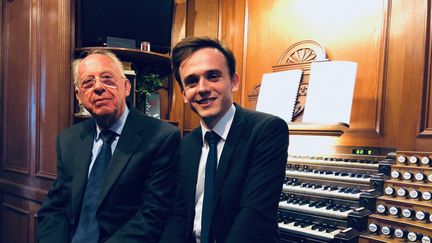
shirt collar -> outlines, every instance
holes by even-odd
[[[212,130],[217,134],[225,141],[228,135],[231,125],[233,121],[236,109],[234,105],[235,104],[232,104],[228,111],[225,114],[217,123]],[[204,138],[206,132],[211,131],[203,125],[202,120],[201,123],[202,134],[203,144],[207,144]]]
[[[124,111],[120,118],[108,129],[120,135],[123,129],[128,115],[130,111],[129,110],[127,106],[126,106]],[[101,131],[101,128],[96,124],[96,128],[97,132],[95,140],[99,140],[99,135]]]

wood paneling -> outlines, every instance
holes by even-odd
[[[2,58],[3,72],[2,78],[4,90],[8,92],[3,92],[4,98],[4,116],[3,128],[4,154],[2,161],[4,169],[26,174],[30,173],[30,161],[33,157],[30,151],[34,150],[34,122],[36,119],[35,114],[30,111],[35,111],[34,94],[34,72],[35,68],[31,58],[32,43],[31,42],[31,35],[35,33],[35,17],[32,10],[34,2],[29,0],[23,1],[4,1],[3,12],[4,23],[3,30],[3,54]]]
[[[218,28],[219,6],[219,0],[188,0],[187,5],[186,36],[200,36],[204,35],[212,37],[218,37]]]
[[[2,242],[16,242],[21,243],[34,242],[35,224],[35,215],[39,206],[51,184],[56,172],[55,140],[59,131],[70,125],[72,114],[71,106],[72,94],[72,84],[70,76],[71,44],[71,14],[73,1],[67,0],[13,0],[11,1],[2,1],[1,56],[0,91],[2,120],[0,124],[2,137],[1,146],[0,182],[1,222],[7,222],[0,225]]]
[[[243,67],[244,39],[245,1],[233,0],[189,0],[187,3],[186,30],[186,36],[208,36],[217,38],[230,47],[233,51],[236,57],[236,70],[242,78]],[[179,108],[184,110],[183,130],[186,132],[190,131],[199,126],[199,117],[192,111],[188,105]],[[243,103],[243,93],[241,91],[245,85],[240,81],[239,92],[234,93],[233,97],[234,101],[240,104]],[[175,102],[183,101],[180,96]],[[178,22],[179,27],[174,26],[174,30],[181,28]],[[179,97],[182,93],[177,93]]]
[[[422,121],[420,125],[420,134],[428,137],[432,135],[432,87],[431,83],[432,75],[432,52],[431,29],[432,28],[431,23],[432,21],[431,10],[429,6],[428,12],[429,19],[427,19],[429,25],[428,26],[426,37],[426,43],[425,50],[426,54],[425,63],[425,70],[423,100],[422,105],[423,103],[422,110]]]
[[[232,0],[224,0],[220,2],[219,25],[219,30],[218,37],[220,40],[231,48],[236,58],[236,70],[241,78],[241,82],[239,84],[239,91],[234,93],[233,96],[234,102],[242,105],[243,101],[242,92],[244,86],[245,80],[242,79],[243,75],[244,59],[243,53],[244,49],[244,28],[245,12],[246,8],[244,1]]]
[[[48,176],[52,178],[55,174],[55,138],[58,132],[70,123],[70,111],[71,89],[72,85],[70,81],[70,1],[46,0],[42,1],[19,1],[5,2],[4,10],[3,47],[4,52],[2,69],[4,70],[2,78],[6,92],[4,92],[4,146],[3,169],[12,171],[32,175],[37,173],[42,176]]]
[[[427,18],[430,7],[427,0],[406,1],[398,0],[391,3],[391,16],[389,24],[390,35],[387,78],[388,84],[386,89],[385,116],[385,122],[386,126],[384,138],[384,143],[393,145],[400,150],[415,150],[415,145],[419,131],[421,113],[424,76],[425,67],[424,66],[426,41],[428,20]]]
[[[330,60],[349,60],[359,63],[350,127],[335,143],[343,145],[388,146],[411,151],[419,150],[430,151],[432,147],[432,79],[431,0],[328,0],[324,1],[304,0],[176,0],[173,30],[173,45],[186,36],[208,36],[217,37],[232,48],[237,58],[237,69],[241,79],[241,88],[234,96],[234,101],[254,110],[255,102],[247,100],[255,86],[259,84],[264,73],[270,72],[284,51],[295,42],[307,39],[318,41],[325,46]],[[73,48],[74,28],[74,0],[12,0],[0,2],[1,17],[0,114],[1,139],[0,144],[0,177],[1,223],[1,239],[5,242],[33,242],[34,226],[34,215],[54,176],[56,168],[55,139],[58,132],[69,125],[72,117],[72,85],[70,77],[70,61]],[[171,120],[179,120],[179,127],[188,132],[199,125],[199,119],[183,102],[179,87],[175,84]]]
[[[261,81],[262,75],[267,72],[271,72],[271,66],[276,64],[282,53],[292,44],[305,39],[311,39],[319,42],[325,46],[330,60],[346,60],[358,62],[358,70],[351,116],[350,128],[335,142],[342,145],[388,146],[406,150],[428,150],[431,146],[432,125],[431,72],[432,55],[431,26],[431,0],[355,0],[351,1],[337,0],[320,1],[308,0],[220,0],[218,10],[211,0],[202,2],[212,8],[198,10],[196,1],[188,1],[187,27],[192,29],[186,33],[197,36],[204,34],[213,36],[213,30],[218,26],[218,37],[233,49],[237,58],[242,87],[239,93],[234,95],[235,101],[251,109],[255,109],[255,102],[247,99]],[[185,129],[192,129],[199,119],[185,111]],[[217,10],[219,14],[217,25],[213,19]],[[199,19],[199,14],[208,15]]]
[[[2,221],[7,223],[2,224],[2,242],[6,243],[10,242],[25,243],[31,243],[36,242],[34,237],[35,233],[36,220],[35,216],[38,209],[39,205],[32,202],[24,200],[20,198],[9,195],[5,195],[1,207],[2,214],[3,216]]]
[[[187,3],[186,35],[187,36],[209,36],[214,38],[218,37],[219,15],[219,0],[188,0]],[[199,117],[192,111],[187,104],[184,109],[184,119],[183,130],[186,132],[190,131],[199,126]]]
[[[186,36],[186,23],[187,9],[187,5],[185,0],[176,0],[174,7],[173,21],[172,34],[172,47],[180,41]],[[184,114],[185,106],[183,102],[182,94],[181,89],[176,80],[173,74],[172,76],[173,86],[172,109],[170,114],[170,118],[175,121],[179,122],[178,126],[181,130],[184,126]]]
[[[38,21],[37,49],[36,62],[38,66],[37,81],[37,89],[36,93],[38,125],[37,132],[37,146],[36,150],[39,151],[36,163],[36,171],[38,175],[51,177],[55,176],[56,170],[56,162],[55,143],[58,132],[70,124],[70,114],[72,113],[70,100],[72,95],[72,84],[70,77],[70,37],[71,33],[70,22],[70,1],[47,0],[39,1],[40,5],[40,13]]]
[[[346,60],[358,62],[358,72],[353,104],[353,108],[356,112],[351,115],[351,129],[361,129],[371,135],[378,136],[381,111],[383,74],[383,44],[385,43],[386,1],[368,0],[345,1],[341,0],[318,1],[306,0],[290,0],[268,1],[264,3],[261,1],[249,0],[249,12],[246,57],[246,92],[251,95],[256,85],[260,83],[263,73],[272,72],[271,66],[276,64],[283,52],[291,45],[299,41],[309,39],[317,41],[325,46],[330,60]],[[255,103],[246,100],[245,106],[255,109]]]
[[[0,73],[4,73],[3,68],[3,63],[2,65],[3,59],[3,44],[2,46],[3,40],[3,1],[0,1]],[[1,74],[0,77],[0,129],[4,127],[3,120],[4,122],[4,108],[3,110],[4,104],[4,84],[1,80]],[[2,162],[4,158],[3,145],[3,136],[0,135],[0,168],[1,166],[1,160]],[[0,225],[1,227],[1,222]]]

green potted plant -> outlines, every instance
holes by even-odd
[[[149,99],[153,96],[157,96],[157,99],[159,99],[158,94],[155,94],[158,90],[164,87],[164,83],[162,77],[157,73],[150,72],[148,73],[144,73],[137,76],[137,84],[136,91],[137,97],[136,104],[138,109],[145,111],[146,114],[149,114],[151,108],[151,104],[149,103]]]

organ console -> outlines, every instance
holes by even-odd
[[[392,174],[391,165],[395,163],[395,154],[392,148],[373,148],[342,146],[337,146],[334,154],[320,155],[309,155],[289,154],[286,169],[286,178],[283,188],[283,192],[279,203],[278,222],[281,234],[281,242],[358,242],[360,233],[368,229],[368,217],[376,208],[376,198],[382,194],[385,181]],[[390,210],[385,205],[381,205],[383,212]]]
[[[368,230],[360,235],[359,240],[361,243],[372,242],[401,242],[399,241],[430,243],[432,235],[432,205],[431,201],[432,185],[432,152],[396,151],[396,163],[391,166],[391,175],[390,179],[384,182],[384,191],[383,195],[377,198],[377,206],[373,214],[368,216]]]

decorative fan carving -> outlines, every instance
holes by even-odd
[[[308,48],[303,48],[291,54],[290,58],[289,56],[287,62],[290,63],[301,63],[314,61],[317,56],[315,52],[312,49]]]
[[[320,61],[327,60],[326,57],[325,48],[319,43],[315,41],[309,40],[305,40],[296,43],[289,47],[282,55],[278,62],[278,66],[279,65],[294,63],[306,63],[314,61]]]

